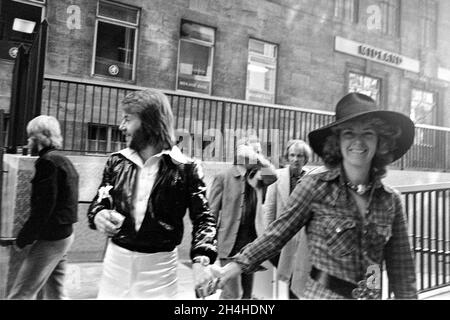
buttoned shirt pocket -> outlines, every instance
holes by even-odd
[[[327,242],[329,253],[334,256],[345,256],[350,254],[356,250],[357,231],[356,227],[356,223],[353,219],[346,217],[327,217],[323,219],[325,224],[327,235]]]
[[[389,224],[376,222],[376,223],[372,222],[366,226],[366,241],[368,248],[367,253],[368,251],[369,258],[376,262],[380,261],[383,257],[384,248],[386,244],[392,236],[392,226]]]

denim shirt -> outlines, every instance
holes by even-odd
[[[414,260],[408,237],[406,219],[399,194],[379,181],[375,182],[372,196],[365,215],[361,215],[343,180],[340,167],[324,172],[305,176],[296,187],[290,196],[288,202],[282,215],[269,226],[264,235],[245,248],[235,259],[244,272],[252,272],[264,261],[280,250],[286,242],[304,226],[306,227],[311,263],[317,268],[336,277],[356,284],[365,278],[367,273],[377,269],[385,262],[390,283],[396,298],[416,298],[416,281]]]

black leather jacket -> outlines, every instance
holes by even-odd
[[[147,209],[140,229],[136,231],[131,208],[133,201],[133,192],[137,177],[137,165],[120,152],[112,154],[107,161],[100,187],[110,185],[114,187],[109,191],[113,201],[113,208],[125,217],[121,230],[111,239],[114,243],[129,250],[150,253],[173,250],[182,240],[184,227],[183,218],[188,208],[193,227],[192,236],[192,244],[190,254],[191,259],[199,255],[207,255],[213,264],[217,255],[216,220],[209,208],[206,196],[206,189],[201,169],[197,163],[181,154],[179,148],[175,147],[170,153],[163,155],[159,165],[159,170],[148,202]],[[90,206],[87,214],[90,227],[95,230],[94,216],[103,209],[112,209],[107,200],[98,202],[99,194],[97,193]]]

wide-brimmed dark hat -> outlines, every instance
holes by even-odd
[[[393,161],[402,157],[408,150],[411,146],[414,140],[415,130],[414,124],[409,117],[401,113],[397,112],[379,109],[375,101],[370,97],[366,95],[358,93],[350,93],[346,95],[337,103],[335,112],[336,120],[332,123],[315,130],[311,131],[308,135],[310,145],[315,152],[322,158],[323,146],[328,136],[332,134],[332,128],[345,122],[352,121],[361,117],[374,117],[379,118],[391,125],[401,129],[401,134],[396,140],[396,148],[393,152],[394,157]]]

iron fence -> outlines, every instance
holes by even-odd
[[[255,133],[260,137],[264,153],[277,165],[281,159],[282,152],[287,141],[294,138],[307,140],[307,133],[334,120],[334,114],[330,112],[251,102],[163,90],[170,99],[175,119],[176,133],[179,145],[188,156],[208,161],[233,161],[234,157],[236,139],[246,133]],[[62,126],[64,142],[63,150],[80,153],[95,153],[106,154],[124,148],[124,140],[118,129],[121,119],[120,102],[125,95],[134,90],[145,89],[141,87],[51,76],[46,76],[42,96],[42,114],[53,115],[59,119]],[[439,127],[417,125],[415,142],[409,152],[391,166],[401,169],[409,168],[442,171],[450,170],[450,129]],[[310,164],[319,164],[319,159],[315,155]]]
[[[418,288],[419,292],[423,292],[450,285],[450,205],[450,183],[404,187],[397,188],[403,193],[404,203],[408,218],[409,232],[411,236],[411,241],[414,251],[416,260],[418,275]]]
[[[407,186],[396,187],[397,190],[401,192],[404,207],[408,221],[408,231],[416,265],[417,290],[419,294],[445,287],[450,286],[450,187],[450,183],[440,183],[436,184]],[[391,298],[392,294],[385,269],[383,265],[382,279],[381,284],[383,294],[383,298]]]

